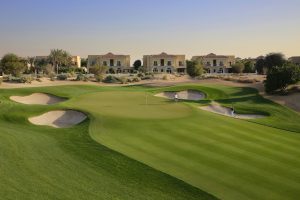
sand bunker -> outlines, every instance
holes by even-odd
[[[59,103],[65,101],[66,99],[52,95],[43,93],[34,93],[28,96],[11,96],[10,99],[16,102],[24,104],[32,104],[45,105],[49,105]]]
[[[231,117],[235,118],[244,119],[254,119],[261,118],[266,117],[262,115],[248,114],[235,114],[237,113],[232,114],[232,112],[231,108],[224,107],[219,104],[216,102],[212,102],[212,104],[208,106],[206,106],[200,107],[200,109],[215,113]]]
[[[193,90],[185,90],[187,91],[171,92],[165,92],[157,94],[154,96],[161,97],[170,99],[174,99],[176,94],[178,95],[178,99],[185,100],[191,100],[195,101],[200,100],[205,98],[205,94],[201,92]]]
[[[44,125],[51,126],[57,128],[67,128],[75,125],[78,124],[86,119],[87,117],[85,114],[77,111],[71,110],[59,110],[57,111],[51,111],[46,113],[39,116],[29,118],[29,120],[32,124],[39,125]]]

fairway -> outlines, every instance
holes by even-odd
[[[297,199],[300,195],[300,115],[295,112],[261,97],[255,89],[209,85],[182,85],[180,86],[155,88],[138,86],[124,87],[70,86],[1,90],[0,119],[0,196],[6,199],[217,199]],[[28,118],[51,111],[65,109],[73,109],[87,114],[88,119],[72,128],[55,129],[47,126],[37,126],[29,123]],[[10,100],[10,96],[25,96],[34,93],[46,93],[67,99],[68,100],[54,105],[23,105]],[[264,118],[247,120],[237,119],[208,112],[198,107],[209,105],[213,100],[224,106],[234,106],[238,113],[264,115]],[[206,99],[195,101],[185,101],[175,102],[166,98],[156,97],[159,92],[194,90],[205,93]]]

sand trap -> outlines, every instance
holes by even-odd
[[[195,101],[200,100],[205,98],[205,94],[201,92],[193,90],[185,90],[187,91],[171,92],[165,92],[157,94],[154,96],[161,97],[170,99],[174,99],[176,93],[178,95],[178,99],[185,100],[191,100]]]
[[[59,110],[57,111],[51,111],[43,114],[39,116],[29,118],[29,120],[32,124],[39,125],[44,125],[51,126],[57,128],[67,128],[75,125],[78,124],[86,119],[87,117],[85,114],[77,111],[71,110]]]
[[[248,114],[236,114],[232,115],[231,108],[224,107],[220,105],[220,104],[216,102],[212,102],[212,104],[208,106],[206,106],[200,107],[200,109],[211,112],[227,116],[235,118],[244,119],[254,119],[266,117],[262,115]]]
[[[45,105],[49,105],[59,103],[65,101],[66,99],[52,95],[43,93],[34,93],[28,96],[11,96],[10,99],[16,102],[24,104],[32,104]]]

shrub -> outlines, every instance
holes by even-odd
[[[204,72],[203,64],[201,63],[199,63],[195,61],[188,61],[186,62],[187,66],[187,71],[188,75],[191,75],[189,76],[194,77],[201,76]]]
[[[235,73],[242,73],[245,67],[243,63],[239,62],[237,64],[236,62],[233,66],[232,64],[232,72]]]
[[[83,81],[85,77],[81,72],[80,74],[78,74],[75,80],[78,81]]]
[[[36,81],[41,82],[43,81],[39,78],[37,78]]]
[[[136,77],[135,76],[132,80],[132,82],[139,82],[140,80],[140,78]]]
[[[55,73],[51,72],[49,75],[50,80],[53,81],[54,81],[56,76]]]
[[[117,77],[110,75],[106,77],[103,81],[105,83],[119,83],[120,81]]]
[[[168,80],[168,76],[166,75],[165,75],[161,78],[164,80]]]
[[[104,78],[102,74],[98,74],[100,75],[95,75],[95,78],[96,82],[102,82]]]
[[[128,80],[126,77],[122,77],[118,80],[122,83],[120,84],[125,84],[129,81]]]
[[[140,77],[140,78],[146,76],[142,73],[138,73],[137,76]]]
[[[153,79],[153,76],[147,75],[143,77],[141,77],[141,80],[148,80]]]
[[[60,80],[67,80],[68,76],[65,74],[59,74],[58,76],[57,74],[57,79]]]

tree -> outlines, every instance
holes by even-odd
[[[260,58],[256,61],[255,68],[258,74],[264,74],[264,70],[266,67],[264,58]]]
[[[255,71],[255,69],[254,62],[250,60],[247,60],[247,62],[246,60],[244,64],[244,68],[243,72],[246,73],[254,73]]]
[[[81,67],[87,67],[87,59],[83,58],[81,60]]]
[[[108,68],[107,66],[99,65],[101,64],[97,63],[92,67],[90,68],[90,72],[94,74],[97,81],[102,81],[103,79],[103,77],[106,72]]]
[[[142,65],[142,64],[141,60],[136,60],[133,65],[134,67],[134,69],[138,71]]]
[[[9,53],[11,54],[7,54],[2,58],[1,63],[1,67],[3,72],[7,74],[11,74],[14,76],[19,77],[26,69],[26,65],[23,61],[23,60],[18,57],[17,55],[13,54]]]
[[[268,70],[272,69],[272,68],[277,66],[278,67],[282,67],[286,62],[286,61],[283,54],[279,53],[269,53],[271,54],[267,54],[264,60],[265,60],[265,66],[266,66]]]
[[[245,67],[243,63],[242,62],[238,62],[233,65],[232,66],[232,72],[235,73],[242,73]]]
[[[201,62],[199,63],[195,61],[191,61],[187,60],[186,62],[187,66],[187,73],[192,77],[196,77],[202,75],[204,71],[203,66],[203,64]]]
[[[282,66],[276,66],[269,69],[267,73],[267,77],[265,83],[265,91],[268,93],[272,93],[278,91],[276,90],[280,90],[280,92],[285,93],[288,86],[288,85],[297,83],[300,79],[300,67],[290,63],[287,63]]]
[[[66,66],[70,64],[72,59],[69,53],[61,49],[52,49],[49,56],[49,60],[56,69],[56,72],[58,75],[59,67],[63,65]]]
[[[34,71],[36,75],[36,70],[35,66],[36,58],[34,57],[27,57],[26,61],[26,65],[27,63],[30,67],[30,71]]]

